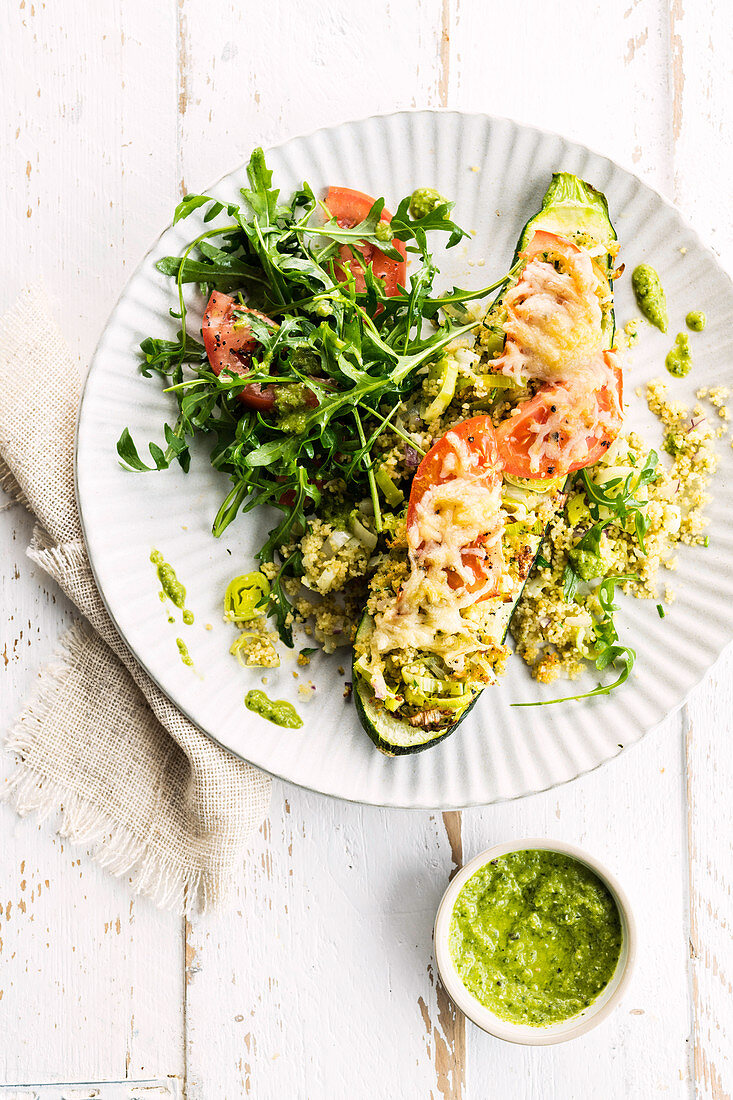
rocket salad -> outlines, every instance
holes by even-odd
[[[379,487],[375,445],[385,431],[419,450],[414,439],[379,411],[382,404],[395,406],[421,383],[419,368],[440,358],[441,351],[462,334],[476,330],[481,320],[453,321],[465,314],[464,303],[493,293],[507,277],[481,290],[435,295],[432,286],[437,273],[428,244],[429,234],[440,233],[453,248],[467,233],[451,220],[452,203],[436,198],[431,208],[411,213],[411,195],[401,200],[393,217],[384,208],[384,200],[333,187],[321,202],[307,183],[284,203],[259,148],[250,159],[241,205],[223,203],[206,195],[189,195],[176,207],[174,224],[203,208],[205,223],[227,217],[225,226],[214,225],[189,244],[182,257],[164,257],[156,267],[177,283],[180,332],[176,341],[150,337],[141,344],[144,375],[162,375],[179,408],[176,420],[163,426],[164,443],[149,443],[152,466],[142,459],[126,428],[117,443],[118,458],[132,471],[162,470],[175,461],[186,471],[190,462],[189,441],[198,433],[212,440],[211,461],[232,483],[213,520],[213,535],[220,536],[237,515],[267,503],[283,514],[257,555],[260,563],[278,561],[278,551],[320,508],[324,486],[343,481],[354,501],[370,499],[375,533],[381,534],[388,501]],[[202,326],[203,343],[192,333],[182,288],[196,283],[208,299]],[[284,641],[293,643],[285,620],[290,607],[281,586],[275,585],[269,599]],[[283,572],[298,574],[299,561],[281,562]]]

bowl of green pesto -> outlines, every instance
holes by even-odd
[[[439,906],[435,926],[436,957],[443,985],[456,1005],[479,1027],[498,1038],[529,1045],[547,1045],[579,1037],[604,1019],[621,999],[630,979],[636,951],[636,930],[628,900],[618,882],[596,859],[572,845],[558,841],[533,839],[496,846],[480,854],[460,870],[448,887]]]

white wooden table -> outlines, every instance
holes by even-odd
[[[521,801],[458,814],[386,811],[336,802],[275,782],[270,817],[252,843],[233,912],[188,922],[158,911],[33,820],[20,821],[0,806],[0,1083],[167,1077],[189,1098],[468,1098],[574,1098],[729,1097],[733,1091],[733,855],[733,660],[728,656],[696,691],[686,708],[615,762],[563,788]],[[0,161],[6,182],[0,213],[0,307],[6,308],[23,281],[43,277],[62,329],[85,362],[128,275],[185,191],[200,189],[247,156],[251,148],[342,120],[406,106],[450,106],[503,114],[564,132],[629,165],[675,201],[733,269],[733,70],[733,5],[724,0],[386,0],[359,5],[338,0],[10,0],[0,6],[2,82]],[[561,1047],[529,1050],[496,1042],[457,1016],[437,985],[431,946],[431,920],[452,868],[490,843],[524,834],[574,839],[611,864],[632,894],[641,934],[640,960],[631,991],[610,1020],[586,1037]],[[0,514],[0,722],[8,727],[72,612],[24,556],[32,521],[15,505]]]

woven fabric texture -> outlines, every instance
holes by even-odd
[[[27,554],[50,575],[83,616],[61,640],[55,659],[40,675],[38,691],[10,730],[6,746],[18,756],[17,767],[5,782],[5,797],[21,815],[32,811],[53,819],[59,833],[88,846],[96,859],[115,874],[130,876],[134,889],[151,897],[158,904],[188,912],[224,902],[241,871],[247,839],[267,814],[271,783],[267,776],[223,750],[185,719],[139,666],[114,627],[96,587],[84,545],[74,492],[74,432],[83,379],[58,329],[48,320],[46,299],[38,289],[28,289],[0,322],[0,485],[10,497],[31,510],[38,522]],[[44,343],[38,347],[37,317],[44,315]]]

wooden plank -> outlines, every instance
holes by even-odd
[[[706,1100],[729,1100],[733,1094],[733,924],[731,920],[733,889],[733,835],[730,793],[733,776],[733,761],[729,748],[733,734],[732,710],[733,700],[733,659],[730,655],[719,666],[708,683],[694,694],[685,715],[690,906],[689,923],[689,956],[694,1015],[692,1063],[697,1096]]]
[[[20,2],[0,10],[0,31],[7,82],[0,155],[12,182],[0,211],[4,267],[0,306],[5,309],[25,281],[45,278],[51,305],[74,350],[86,360],[127,273],[168,216],[175,169],[175,72],[173,6],[110,1],[90,7]],[[181,921],[130,895],[129,882],[113,879],[78,851],[52,835],[50,824],[18,819],[1,806],[2,850],[0,857],[0,1081],[139,1077],[183,1073]],[[74,616],[70,606],[24,556],[33,523],[17,505],[0,513],[0,605],[3,610],[0,670],[3,729],[11,723],[60,634]],[[12,760],[3,754],[0,765],[2,776],[12,769]]]
[[[449,105],[508,117],[561,133],[640,171],[651,184],[667,191],[671,183],[670,130],[667,107],[667,0],[632,0],[622,5],[610,5],[602,0],[573,0],[559,7],[554,4],[518,4],[510,0],[495,0],[490,6],[473,0],[451,0],[452,16]],[[548,70],[541,60],[549,52],[554,59]],[[573,46],[569,48],[568,29],[572,26]]]
[[[733,810],[730,799],[733,766],[730,714],[733,678],[733,660],[730,655],[720,662],[712,676],[692,697],[685,714],[690,907],[689,922],[689,963],[693,1007],[692,1066],[696,1095],[703,1100],[725,1100],[733,1095],[733,984],[733,936],[730,918],[733,883]],[[701,233],[717,250],[730,271],[733,267],[733,218],[727,205],[721,202],[721,181],[729,178],[733,164],[733,144],[727,123],[733,88],[733,77],[724,43],[733,33],[733,12],[729,5],[719,5],[709,0],[694,5],[688,0],[670,0],[669,15],[673,109],[674,161],[674,197]]]
[[[251,1095],[256,1097],[386,1095],[450,1097],[462,1095],[454,1074],[451,1009],[437,994],[431,947],[431,928],[452,853],[440,815],[390,812],[333,801],[277,783],[273,795],[273,814],[247,855],[235,912],[224,922],[214,917],[195,920],[188,941],[187,1029],[188,1095],[193,1098],[207,1096],[214,1080],[221,1095]]]
[[[202,188],[247,158],[255,145],[267,146],[313,129],[402,107],[439,103],[442,71],[439,45],[443,14],[442,0],[416,0],[408,6],[381,0],[369,5],[346,5],[336,0],[307,0],[294,6],[286,0],[273,0],[267,7],[267,18],[252,18],[252,9],[233,0],[218,0],[215,19],[202,0],[180,0],[179,4],[180,168],[187,190]]]

